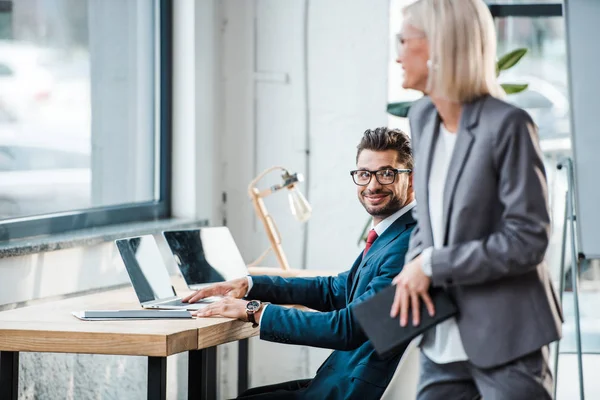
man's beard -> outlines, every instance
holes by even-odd
[[[392,192],[376,191],[378,192],[371,192],[367,193],[372,195],[379,194],[385,194],[390,196],[388,201],[385,205],[381,206],[368,206],[364,197],[365,191],[361,193],[360,201],[365,209],[370,215],[374,217],[378,217],[383,219],[393,214],[402,208],[404,202]]]

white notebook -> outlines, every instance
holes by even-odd
[[[91,310],[77,311],[71,312],[74,316],[82,320],[133,320],[156,319],[181,319],[183,318],[192,319],[192,313],[186,310],[171,310],[139,309],[137,310]]]

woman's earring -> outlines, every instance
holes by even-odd
[[[428,59],[426,63],[428,69],[431,70],[436,69],[437,66],[430,60],[432,59]]]

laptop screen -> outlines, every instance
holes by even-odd
[[[165,238],[174,256],[176,262],[185,280],[188,285],[197,285],[230,280],[246,276],[248,271],[244,261],[230,232],[227,227],[212,227],[187,230],[171,231],[164,232]]]
[[[161,299],[169,298],[175,296],[167,269],[155,240],[151,234],[142,236],[116,240],[116,244],[123,260],[131,281],[133,287],[141,303]]]

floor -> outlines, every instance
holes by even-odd
[[[597,373],[600,369],[600,291],[593,290],[580,293],[579,298],[583,359],[584,394],[586,399],[600,399],[600,380]],[[565,317],[565,322],[563,326],[563,338],[560,344],[560,349],[558,377],[557,400],[574,400],[579,398],[579,376],[576,349],[573,292],[565,292],[563,300],[563,309]],[[551,356],[551,363],[554,357]]]

